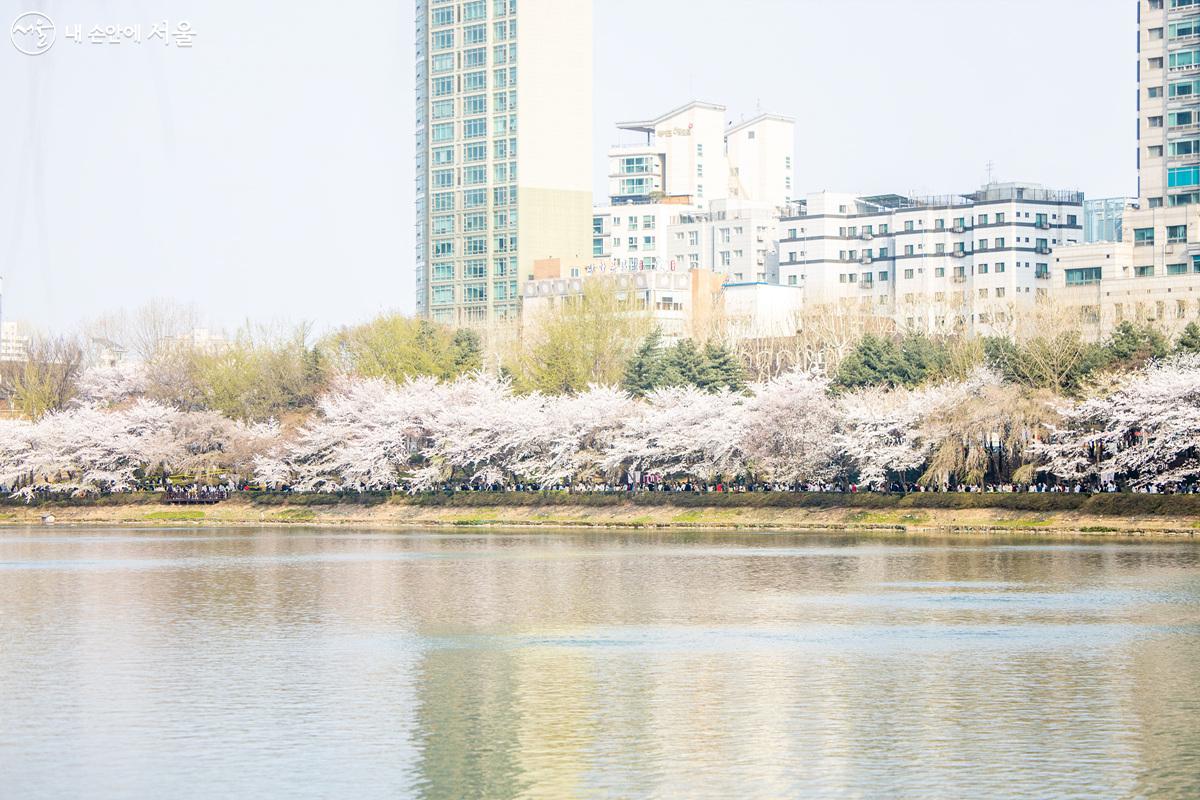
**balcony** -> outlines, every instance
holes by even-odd
[[[1039,229],[1048,230],[1051,226],[1049,222],[1044,220],[1040,220],[1035,223],[1035,227]]]
[[[872,256],[863,256],[861,259],[861,263],[866,264],[870,264],[874,261]]]
[[[874,238],[872,233],[863,231],[860,235],[860,238],[863,240],[869,241]]]
[[[964,258],[969,254],[964,250],[954,250],[949,254],[955,258]]]
[[[1042,245],[1035,248],[1035,253],[1042,255],[1049,255],[1051,252],[1051,247]]]
[[[858,282],[858,286],[862,289],[872,289],[874,285],[874,279],[869,276],[864,276],[862,280]]]
[[[952,233],[960,234],[965,233],[965,227],[962,225],[956,225],[951,228]]]

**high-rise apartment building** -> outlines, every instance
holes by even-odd
[[[1138,203],[1124,212],[1120,242],[1089,244],[1056,252],[1055,297],[1059,303],[1078,312],[1086,331],[1100,337],[1124,321],[1156,324],[1170,333],[1200,316],[1200,0],[1135,0],[1138,10],[1137,93],[1138,143]]]
[[[477,325],[516,316],[520,306],[520,281],[532,277],[534,260],[555,258],[567,265],[586,263],[592,252],[592,0],[416,0],[416,299],[418,314],[449,324]]]

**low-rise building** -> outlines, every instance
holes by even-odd
[[[1015,316],[1049,294],[1053,249],[1082,241],[1083,197],[1079,192],[1050,190],[1031,183],[991,183],[973,193],[932,197],[815,193],[800,201],[779,221],[779,282],[803,289],[806,306],[837,308],[893,318],[900,327],[937,332],[991,333],[1007,331]]]
[[[675,216],[667,232],[667,248],[668,264],[684,270],[696,269],[707,270],[725,275],[732,282],[779,282],[778,251],[776,236],[781,208],[769,204],[735,200],[724,200],[711,202],[707,211],[684,212]]]

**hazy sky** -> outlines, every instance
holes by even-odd
[[[322,329],[413,305],[413,3],[403,0],[0,0],[0,272],[4,277],[4,317],[59,328],[158,297],[196,304],[217,326],[235,326],[244,319],[308,320]],[[656,114],[694,98],[727,104],[732,121],[764,109],[793,116],[797,123],[796,190],[943,193],[971,190],[983,181],[990,160],[998,180],[1031,180],[1097,197],[1135,193],[1135,7],[1124,0],[595,0],[595,157],[597,196],[605,192],[605,149],[618,140],[613,122]],[[143,39],[163,20],[190,22],[198,37],[190,50],[155,43],[77,44],[63,37],[67,25],[142,25]],[[22,56],[8,42],[8,29],[18,13],[43,10],[57,22],[58,40],[45,56]]]

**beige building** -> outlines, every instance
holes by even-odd
[[[1160,324],[1168,334],[1200,316],[1200,33],[1200,4],[1189,0],[1138,0],[1138,207],[1125,210],[1120,242],[1090,244],[1055,251],[1054,300],[1075,314],[1091,336],[1105,336],[1122,320]]]
[[[532,277],[534,261],[554,257],[568,264],[584,264],[590,259],[592,212],[592,0],[417,0],[416,193],[417,219],[416,284],[417,314],[450,324],[479,325],[515,317],[520,309],[520,283]]]

